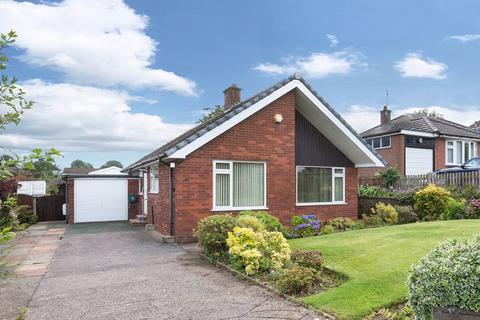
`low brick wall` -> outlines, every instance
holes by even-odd
[[[394,198],[380,197],[377,197],[373,198],[359,198],[358,201],[358,213],[360,218],[362,214],[371,212],[371,208],[374,208],[377,203],[382,202],[386,204],[396,205],[400,205],[400,200]]]

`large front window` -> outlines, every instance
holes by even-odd
[[[476,142],[460,140],[446,140],[446,165],[460,165],[464,163],[470,159],[477,156],[477,144]]]
[[[340,203],[344,203],[345,199],[345,168],[317,167],[297,166],[297,204],[302,205]]]
[[[261,162],[220,161],[214,161],[213,165],[214,181],[214,209],[232,209],[255,208],[262,208],[266,207],[265,198],[265,186],[266,176],[265,163]]]

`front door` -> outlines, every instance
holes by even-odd
[[[148,212],[148,185],[147,172],[144,172],[143,179],[143,214],[146,216]]]

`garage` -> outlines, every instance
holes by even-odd
[[[136,200],[136,195],[138,195],[138,178],[134,177],[130,177],[126,174],[121,172],[119,168],[112,167],[104,169],[64,168],[64,174],[67,186],[66,213],[68,223],[104,222],[111,221],[126,221],[137,214],[138,208],[138,204]]]
[[[119,221],[128,219],[128,192],[127,179],[103,178],[93,178],[91,179],[75,179],[74,184],[74,210],[75,214],[74,219],[74,223],[85,222]]]
[[[414,175],[425,174],[429,173],[433,171],[433,149],[415,148],[411,147],[407,147],[405,154],[405,175]]]

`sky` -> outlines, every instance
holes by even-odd
[[[223,104],[223,89],[234,83],[242,88],[242,97],[247,98],[298,71],[359,133],[378,124],[380,108],[387,103],[395,116],[425,108],[439,112],[447,119],[469,125],[480,118],[480,1],[278,1],[190,0],[169,1],[75,0],[53,1],[21,1],[0,0],[0,32],[17,31],[18,39],[14,46],[5,51],[10,60],[4,74],[17,77],[28,98],[35,101],[34,109],[26,111],[19,126],[9,126],[0,136],[0,146],[20,154],[36,147],[60,149],[64,156],[57,161],[60,167],[68,166],[74,159],[82,159],[98,167],[108,160],[116,159],[127,165],[193,126],[206,108]]]

